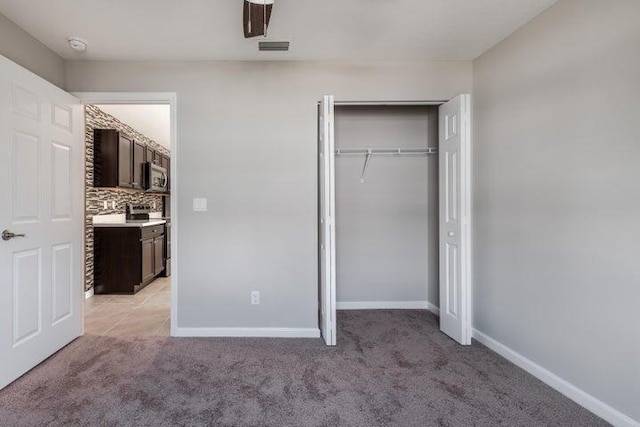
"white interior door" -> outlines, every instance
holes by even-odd
[[[470,274],[470,95],[464,94],[453,99],[440,107],[439,114],[439,188],[440,248],[439,252],[440,266],[439,292],[440,296],[440,327],[442,331],[461,344],[467,345],[471,344],[471,299]]]
[[[320,301],[319,317],[321,333],[327,345],[336,345],[336,267],[335,244],[335,174],[334,131],[334,99],[332,95],[324,96],[320,106],[319,117],[319,163],[318,167],[319,173],[319,238],[320,250],[319,263]]]
[[[0,55],[0,186],[0,232],[7,230],[0,242],[0,388],[4,387],[81,334],[82,327],[83,274],[82,267],[83,252],[84,120],[81,105],[77,99]],[[24,234],[12,238],[9,233]]]

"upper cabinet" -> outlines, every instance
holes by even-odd
[[[145,176],[145,162],[147,161],[162,165],[164,156],[168,165],[169,158],[142,143],[134,140],[125,134],[113,129],[94,129],[94,187],[103,187],[112,188],[117,187],[138,190],[146,189]]]
[[[144,169],[145,157],[145,144],[134,141],[133,145],[132,156],[132,184],[134,189],[138,189],[143,190],[146,186],[144,181],[145,177]]]
[[[94,186],[99,187],[112,187],[116,186],[120,187],[129,188],[133,187],[132,173],[133,163],[132,155],[133,145],[133,140],[121,133],[107,130],[99,130],[94,133]],[[117,173],[118,180],[117,185],[113,185],[111,177]],[[116,156],[110,156],[114,148],[117,152],[117,161],[114,161]]]
[[[146,161],[155,164],[159,166],[161,165],[161,153],[147,146],[146,149]]]

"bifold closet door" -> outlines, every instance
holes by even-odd
[[[319,303],[320,321],[320,328],[323,339],[327,345],[336,345],[336,278],[335,215],[335,185],[334,120],[334,99],[332,95],[326,95],[320,104],[318,132],[319,163],[318,167],[319,175],[319,265],[320,299]]]
[[[440,248],[439,252],[440,264],[440,327],[442,331],[461,344],[466,345],[471,344],[471,301],[470,278],[470,121],[470,95],[464,94],[453,99],[440,107],[439,114],[439,168]]]

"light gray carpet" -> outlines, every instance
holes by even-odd
[[[339,312],[338,348],[326,348],[320,340],[288,339],[234,339],[81,337],[0,393],[0,426],[393,426],[602,426],[606,423],[476,342],[469,348],[462,348],[439,332],[436,317],[425,311],[385,311]]]

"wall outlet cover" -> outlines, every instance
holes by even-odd
[[[193,201],[193,211],[207,211],[207,199],[205,198],[194,198]]]
[[[260,292],[258,291],[252,291],[251,294],[251,303],[252,305],[256,305],[260,304]]]

